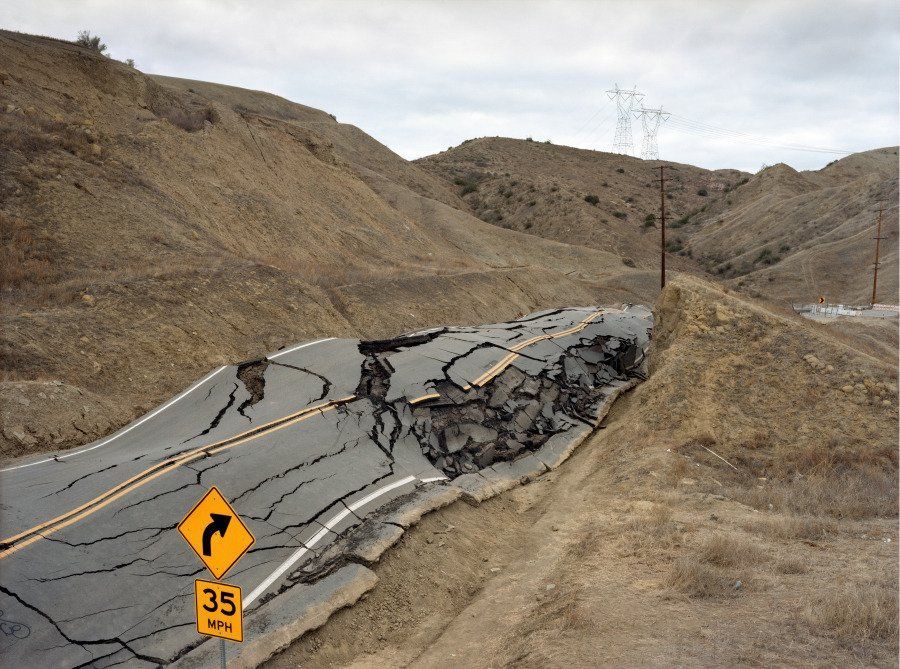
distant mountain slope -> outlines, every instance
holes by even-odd
[[[883,219],[879,300],[897,303],[898,249],[897,205],[898,193],[898,148],[882,148],[849,156],[817,171],[797,172],[784,164],[770,167],[753,176],[747,184],[716,200],[685,229],[686,247],[713,272],[733,279],[733,283],[782,300],[810,301],[821,295],[831,302],[863,303],[871,298],[871,269],[874,258],[876,209],[886,207]]]
[[[498,137],[487,137],[467,141],[457,147],[414,161],[421,167],[453,184],[472,213],[496,225],[557,240],[610,251],[635,260],[639,266],[655,266],[658,262],[657,236],[649,235],[659,214],[659,162],[538,142]],[[688,165],[666,163],[667,218],[673,221],[701,208],[715,194],[723,191],[749,175],[733,170],[710,171]],[[686,258],[680,264],[684,269],[698,269]]]
[[[782,302],[813,300],[821,294],[830,301],[863,303],[870,298],[875,209],[886,206],[881,259],[883,264],[880,299],[896,303],[898,286],[897,183],[898,167],[897,148],[885,148],[851,155],[817,171],[799,172],[781,163],[753,175],[732,170],[708,171],[688,165],[668,163],[666,201],[670,266],[689,272],[716,276],[750,292]],[[634,260],[640,268],[658,267],[658,223],[651,218],[659,215],[658,167],[662,162],[507,138],[481,138],[415,162],[454,186],[472,213],[493,224],[565,242],[606,250]]]

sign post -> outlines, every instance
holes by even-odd
[[[221,639],[221,667],[225,669],[225,641],[243,642],[243,618],[242,595],[240,587],[219,581],[238,561],[255,542],[252,534],[217,488],[213,486],[187,514],[179,524],[178,530],[217,581],[195,580],[195,599],[198,633]]]

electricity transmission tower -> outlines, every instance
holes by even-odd
[[[662,107],[657,109],[641,107],[633,112],[635,117],[640,119],[642,123],[643,133],[643,140],[642,144],[641,157],[648,160],[657,160],[659,157],[657,137],[658,130],[661,124],[669,118],[670,114],[663,111]]]
[[[628,155],[633,152],[632,128],[632,111],[645,95],[636,91],[636,85],[632,90],[622,89],[615,84],[614,89],[607,91],[608,99],[616,101],[618,117],[613,146],[614,152]]]

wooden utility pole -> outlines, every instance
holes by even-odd
[[[661,257],[661,268],[660,283],[661,289],[665,288],[666,273],[665,262],[666,245],[665,234],[666,225],[665,218],[665,199],[664,176],[664,171],[665,165],[659,165],[660,177],[660,208],[661,230],[661,245],[660,249]]]
[[[873,284],[871,302],[873,306],[876,302],[877,280],[879,264],[880,241],[882,238],[881,233],[882,217],[884,209],[880,208],[878,211],[877,220],[876,236],[874,238],[876,242],[875,251],[875,255],[873,271]]]

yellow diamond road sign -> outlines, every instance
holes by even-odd
[[[185,517],[178,526],[179,531],[216,579],[221,579],[256,540],[217,488],[213,486]]]

